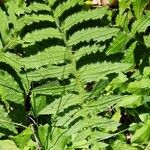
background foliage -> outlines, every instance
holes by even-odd
[[[82,0],[37,0],[24,2],[23,0],[8,0],[0,4],[0,17],[1,21],[0,26],[0,149],[7,150],[11,149],[16,150],[32,150],[36,149],[51,150],[99,150],[104,149],[123,150],[127,148],[131,150],[150,150],[150,119],[149,115],[150,109],[150,68],[149,64],[150,50],[150,33],[149,29],[150,21],[150,10],[147,11],[149,0],[119,0],[119,6],[116,10],[108,7],[93,7],[87,4]]]

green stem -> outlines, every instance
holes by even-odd
[[[76,80],[76,84],[79,92],[79,94],[83,100],[85,93],[85,92],[84,88],[80,79],[80,77],[79,73],[77,69],[76,62],[76,58],[75,60],[73,53],[72,55],[73,48],[72,46],[68,46],[68,42],[66,36],[66,34],[63,30],[60,25],[60,23],[58,19],[54,19],[56,20],[56,23],[57,27],[62,35],[62,37],[66,47],[67,47],[67,52],[69,55],[71,63],[73,67],[73,74]]]

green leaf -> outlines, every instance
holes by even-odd
[[[39,14],[40,15],[34,14],[30,15],[26,15],[18,19],[18,24],[16,30],[20,31],[21,29],[28,25],[28,26],[31,25],[36,22],[37,23],[41,22],[42,21],[48,21],[50,23],[54,22],[54,21],[53,17],[49,15],[45,15]]]
[[[86,139],[91,133],[90,129],[86,129],[88,130],[81,130],[83,131],[76,133],[78,134],[74,134],[71,136],[73,136],[72,140],[73,144],[72,147],[75,148],[87,148],[87,147],[89,144],[87,140]]]
[[[46,97],[45,95],[37,95],[34,93],[32,93],[31,96],[31,102],[34,112],[34,113],[37,117],[40,111],[41,111],[47,106]]]
[[[126,71],[132,66],[129,64],[122,63],[118,63],[102,62],[104,63],[99,63],[91,64],[84,66],[79,70],[80,74],[80,77],[84,83],[86,82],[97,81],[97,80],[105,78],[106,75],[112,73],[118,73],[122,71]]]
[[[58,99],[54,100],[51,104],[47,105],[44,109],[39,112],[39,115],[48,114],[53,114],[60,113],[60,112],[65,110],[66,109],[71,106],[80,105],[83,101],[78,95],[70,94],[66,95],[65,95]]]
[[[76,13],[66,18],[65,21],[64,21],[62,26],[64,30],[65,31],[69,30],[72,26],[76,26],[75,25],[83,22],[84,21],[92,20],[101,19],[106,14],[107,10],[104,6],[103,8],[99,9],[99,8],[92,10],[85,11],[85,10],[81,12]]]
[[[149,36],[144,36],[144,42],[145,44],[149,49],[150,45],[150,36],[148,35]]]
[[[31,13],[32,11],[36,13],[39,11],[44,11],[42,10],[50,12],[50,7],[47,5],[43,3],[34,2],[30,4],[29,7],[25,7],[25,10],[24,11],[28,13]],[[55,1],[55,0],[52,2],[54,3]]]
[[[127,85],[126,83],[128,79],[129,78],[125,77],[127,76],[122,73],[119,73],[118,77],[117,77],[111,81],[109,86],[110,86],[111,89],[109,90],[113,90],[118,89],[120,93],[125,92]]]
[[[51,129],[49,125],[47,124],[43,126],[41,124],[39,127],[38,131],[39,136],[42,146],[46,149],[51,149],[62,150],[64,149],[66,144],[70,141],[70,135],[69,137],[66,133],[66,130],[60,128],[56,128],[56,126],[51,132]]]
[[[17,148],[17,147],[13,141],[9,140],[0,140],[0,149],[3,150],[19,150],[19,148]]]
[[[67,1],[65,3],[65,1],[55,9],[54,13],[54,17],[57,18],[59,18],[63,13],[65,11],[69,9],[70,9],[78,4],[78,5],[82,5],[83,4],[83,0],[71,0]]]
[[[122,62],[127,63],[135,64],[133,63],[135,63],[134,58],[135,60],[134,55],[134,51],[136,47],[137,43],[138,42],[133,42],[130,46],[126,51],[124,55],[124,60],[123,58]]]
[[[111,145],[113,146],[111,146],[113,150],[119,150],[117,149],[122,150],[128,149],[131,150],[139,150],[139,149],[131,145],[124,143],[126,142],[117,141],[113,144]]]
[[[37,69],[34,71],[32,71],[28,73],[27,74],[29,81],[37,81],[46,79],[51,78],[56,78],[60,80],[61,80],[63,76],[64,79],[67,79],[72,72],[73,74],[73,69],[72,65],[68,64],[69,65],[62,66],[58,66],[52,65],[52,66],[50,65],[46,67],[42,67],[38,69]],[[24,79],[26,76],[26,74],[24,74]],[[46,63],[46,60],[45,61]]]
[[[141,144],[147,143],[150,138],[150,120],[147,120],[140,129],[136,130],[135,134],[131,137],[133,138],[131,138],[133,143],[143,143]]]
[[[107,27],[99,28],[97,27],[93,28],[95,27],[92,28],[84,29],[75,33],[70,37],[68,42],[68,46],[75,45],[81,42],[87,41],[88,43],[91,40],[98,41],[96,42],[104,41],[113,37],[114,36],[116,36],[119,31],[119,29],[115,28],[107,28],[109,27],[105,28]]]
[[[49,147],[49,148],[59,150],[64,150],[67,144],[69,144],[70,140],[71,140],[71,136],[70,136],[66,134],[65,135],[66,131],[64,131],[64,129],[59,128],[55,128],[53,132],[52,138],[52,142],[50,146]]]
[[[8,26],[9,22],[8,18],[4,11],[3,12],[1,8],[0,10],[0,14],[1,22],[0,27],[0,31],[2,38],[3,42],[6,43],[8,42],[11,37],[9,33],[10,33]]]
[[[101,142],[93,142],[93,145],[92,150],[105,149],[108,147],[108,144]]]
[[[15,126],[11,121],[10,116],[9,118],[8,114],[5,110],[1,104],[0,106],[0,126],[1,128],[0,132],[7,135],[8,133],[11,134],[13,134],[11,132],[15,133],[16,135],[17,133],[17,131]],[[6,131],[3,130],[1,129],[5,129]],[[5,132],[7,131],[8,129],[8,132]]]
[[[131,108],[135,108],[143,104],[143,99],[141,95],[132,95],[130,96],[126,96],[119,102],[118,102],[116,107],[120,107]]]
[[[144,10],[146,6],[149,2],[149,0],[134,0],[132,4],[133,6],[134,13],[137,19],[141,18]]]
[[[131,8],[130,7],[130,5],[132,1],[130,0],[120,0],[119,3],[119,14],[122,15],[126,10],[127,9]]]
[[[129,93],[142,94],[140,95],[144,94],[142,95],[149,94],[150,92],[150,81],[147,77],[146,79],[144,78],[138,81],[139,80],[137,80],[133,82],[129,83],[127,90]]]
[[[93,53],[95,54],[97,52],[102,52],[105,48],[105,46],[101,46],[94,44],[96,45],[88,46],[90,45],[82,47],[74,54],[74,56],[77,61],[83,57],[86,57],[84,56],[89,55]]]
[[[96,7],[90,6],[91,8],[86,7],[84,0],[49,0],[35,1],[10,0],[5,3],[0,5],[0,17],[1,21],[0,28],[0,104],[0,139],[0,146],[7,147],[6,143],[10,144],[14,150],[18,147],[20,150],[33,150],[37,149],[54,150],[71,150],[80,149],[85,150],[114,149],[143,149],[147,147],[149,143],[149,132],[150,126],[147,122],[149,119],[150,75],[149,66],[149,38],[150,14],[144,10],[148,0],[119,0],[118,9],[108,9],[108,7]],[[134,121],[140,120],[141,122],[129,124],[129,130],[131,134],[135,133],[132,140],[133,144],[130,145],[126,143],[126,137],[124,134],[124,124],[126,127],[126,122],[120,122],[124,110],[134,117]],[[29,104],[31,106],[29,112],[24,108]],[[10,138],[12,141],[1,140]],[[33,121],[31,123],[28,118]],[[21,127],[25,127],[24,131]],[[28,127],[22,126],[27,125]]]
[[[68,53],[66,51],[66,47],[60,46],[54,46],[47,48],[41,52],[40,52],[35,55],[29,56],[31,57],[26,57],[18,59],[18,62],[23,65],[25,69],[33,68],[34,69],[36,68],[37,69],[41,68],[43,66],[57,64],[57,63],[61,63],[65,62],[65,59],[68,59]],[[55,66],[50,66],[53,67]]]
[[[120,122],[121,114],[121,110],[120,109],[116,109],[116,111],[113,116],[112,119],[117,122]]]
[[[87,103],[88,110],[91,114],[97,112],[99,113],[107,110],[112,106],[120,101],[121,101],[124,96],[114,95],[105,96],[107,95],[103,96],[100,96],[97,100],[93,101]]]
[[[20,78],[19,80],[19,75],[18,77],[16,73],[15,75],[15,72],[9,68],[9,70],[10,72],[8,73],[4,71],[0,70],[0,76],[1,74],[0,83],[0,95],[2,99],[2,101],[12,101],[16,103],[22,103],[24,99],[23,91],[23,87],[22,86],[20,81],[19,83]],[[8,74],[11,72],[12,74]]]
[[[22,149],[26,147],[24,146],[27,146],[28,142],[31,141],[31,136],[33,135],[33,131],[31,131],[31,128],[27,128],[25,129],[19,134],[13,137],[12,138],[12,139],[18,147]]]
[[[150,67],[148,65],[146,68],[145,66],[143,73],[143,77],[145,77],[145,78],[150,76]]]
[[[34,92],[37,94],[50,95],[61,95],[65,92],[69,92],[76,91],[76,83],[74,82],[70,83],[72,84],[67,85],[63,86],[65,85],[59,85],[59,83],[57,82],[50,82],[52,83],[48,83],[44,85],[43,85],[32,90]]]
[[[150,142],[149,142],[145,149],[145,150],[149,150],[150,148]]]
[[[26,146],[25,146],[23,150],[35,150],[35,148],[39,148],[37,145],[37,143],[31,140],[29,141],[28,142]]]
[[[118,33],[118,35],[114,40],[108,49],[107,48],[106,54],[108,55],[113,54],[119,52],[123,52],[127,43],[128,42],[130,38],[129,37],[126,33]]]
[[[39,42],[45,39],[52,38],[57,38],[61,39],[61,37],[62,39],[61,34],[58,29],[52,28],[48,28],[46,29],[36,30],[30,33],[27,33],[23,39],[23,41],[22,39],[23,45],[27,46],[35,44],[35,42]]]
[[[135,36],[136,32],[140,32],[138,33],[142,32],[146,32],[145,31],[149,25],[150,23],[150,18],[146,16],[143,16],[143,17],[137,20],[133,23],[130,35],[133,36]]]

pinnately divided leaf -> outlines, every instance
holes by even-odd
[[[26,0],[7,0],[5,1],[0,1],[0,71],[0,149],[10,148],[8,144],[12,145],[12,149],[33,150],[72,150],[127,149],[138,149],[143,150],[148,148],[150,136],[149,132],[150,128],[149,113],[150,75],[149,58],[150,36],[150,13],[145,8],[149,9],[148,0],[119,0],[117,3],[106,5],[107,0],[93,1],[94,5],[91,0],[87,2],[83,0]]]

